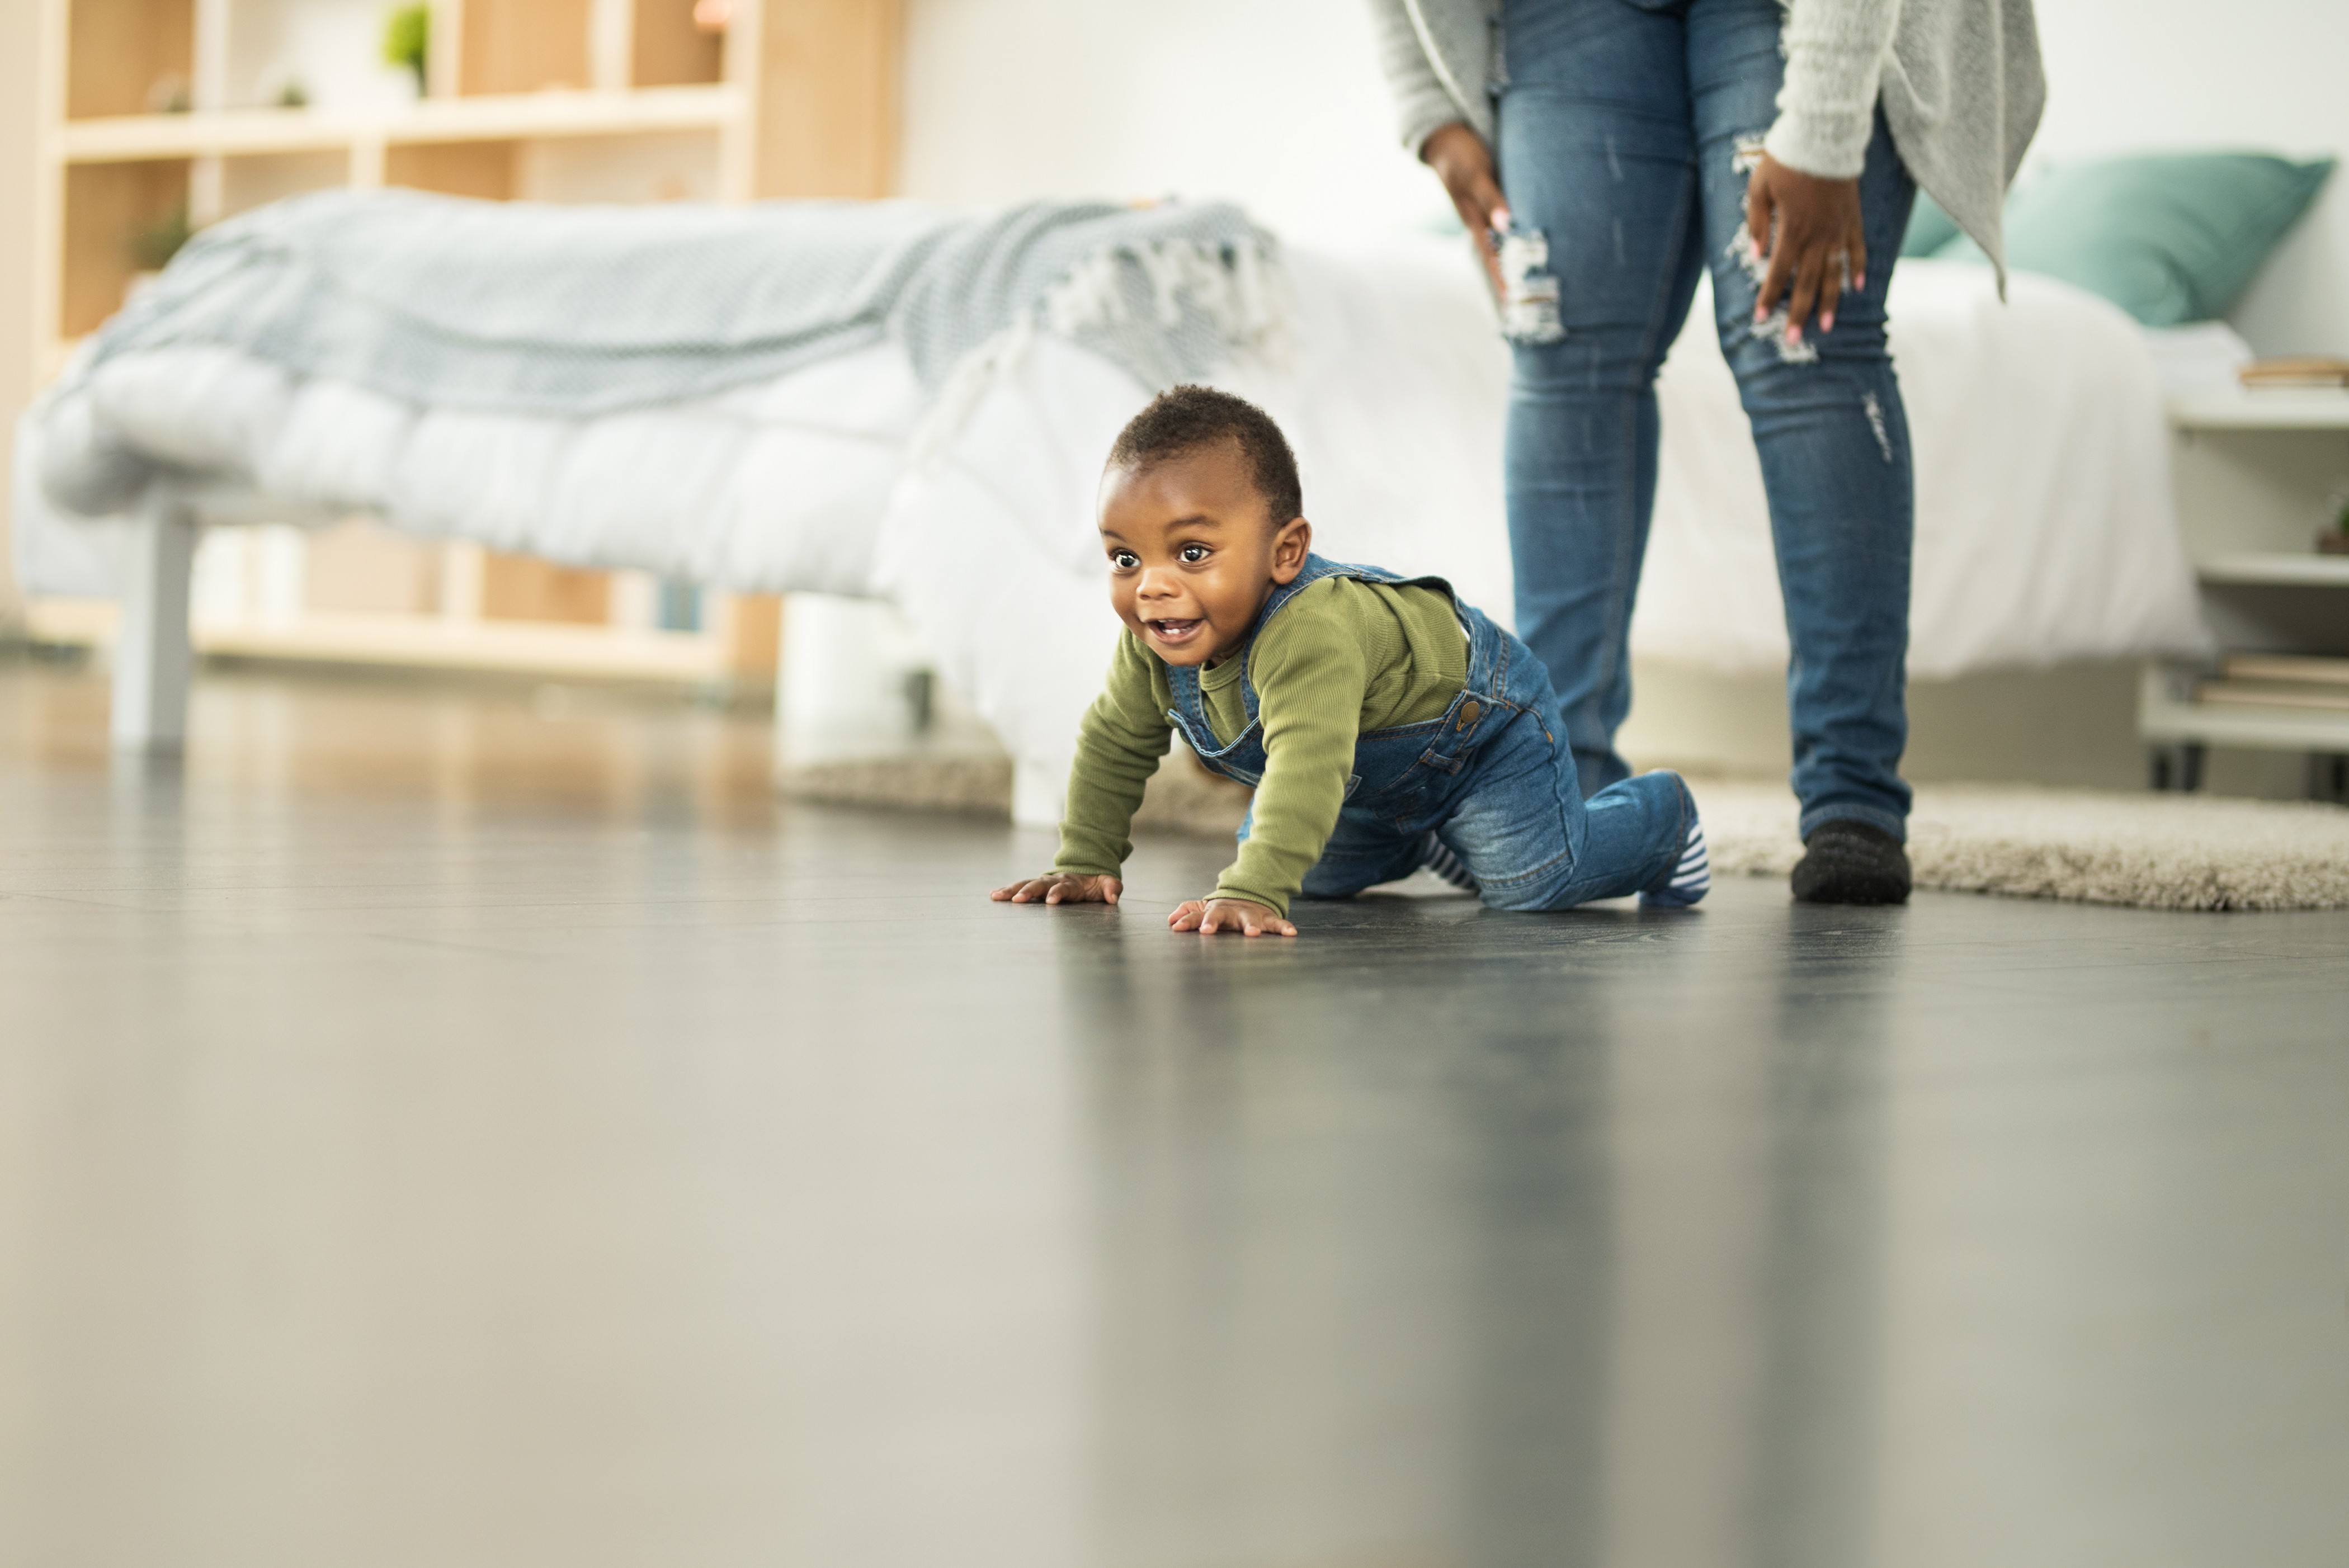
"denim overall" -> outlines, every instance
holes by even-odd
[[[1554,909],[1661,886],[1676,863],[1695,809],[1676,775],[1655,772],[1617,783],[1585,803],[1577,784],[1572,749],[1547,673],[1519,640],[1456,596],[1440,577],[1411,577],[1309,555],[1299,576],[1270,595],[1242,653],[1240,685],[1247,723],[1228,746],[1218,740],[1206,713],[1196,667],[1168,665],[1174,705],[1166,715],[1208,769],[1254,788],[1268,769],[1257,691],[1247,667],[1257,633],[1304,589],[1326,577],[1438,589],[1450,597],[1469,643],[1468,679],[1440,717],[1360,735],[1338,824],[1300,890],[1308,897],[1340,898],[1410,873],[1423,860],[1432,830],[1474,873],[1485,903],[1505,909]]]

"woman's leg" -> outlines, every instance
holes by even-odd
[[[1886,346],[1884,298],[1915,192],[1878,112],[1859,191],[1867,242],[1866,289],[1845,291],[1830,333],[1806,323],[1800,346],[1785,344],[1785,321],[1753,322],[1758,285],[1744,232],[1744,193],[1752,160],[1773,120],[1783,72],[1778,0],[1690,0],[1688,56],[1707,245],[1721,340],[1754,430],[1769,504],[1793,656],[1787,679],[1794,755],[1793,782],[1806,838],[1823,821],[1850,818],[1903,837],[1910,794],[1897,770],[1906,739],[1905,676],[1913,512],[1911,457],[1900,392]]]
[[[1547,244],[1546,274],[1558,285],[1555,330],[1537,317],[1513,322],[1515,372],[1506,426],[1506,488],[1516,576],[1516,632],[1547,666],[1559,696],[1584,789],[1594,792],[1629,774],[1612,742],[1630,704],[1628,631],[1653,506],[1658,441],[1654,377],[1686,315],[1702,261],[1684,28],[1679,5],[1642,5],[1629,0],[1513,0],[1505,7],[1496,153],[1516,232]]]

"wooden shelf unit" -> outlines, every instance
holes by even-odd
[[[365,61],[335,57],[347,88],[301,108],[276,107],[288,17],[326,0],[32,0],[41,7],[41,88],[33,226],[36,366],[1,367],[29,383],[50,377],[122,302],[151,251],[182,223],[191,229],[304,190],[399,186],[490,199],[635,201],[886,196],[895,179],[902,0],[730,0],[716,33],[696,26],[694,0],[431,0],[423,94],[397,91],[369,34]],[[199,562],[198,646],[273,656],[567,671],[668,679],[771,676],[781,608],[772,599],[707,595],[697,631],[657,631],[647,606],[676,593],[647,582],[349,525],[313,538],[285,530],[216,529],[202,549],[264,558],[277,592],[265,611],[224,617],[219,597],[207,607]],[[35,603],[31,622],[40,634],[97,639],[107,619],[79,605]]]
[[[2314,540],[2335,500],[2349,490],[2349,391],[2209,394],[2170,405],[2179,521],[2201,585],[2205,617],[2223,654],[2265,654],[2349,657],[2349,557],[2317,553]],[[2349,754],[2349,712],[2318,707],[2281,707],[2202,699],[2202,686],[2217,672],[2213,661],[2162,660],[2148,665],[2141,685],[2138,721],[2157,788],[2196,788],[2210,746],[2311,753],[2312,792],[2339,771],[2331,761]]]

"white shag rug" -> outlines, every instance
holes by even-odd
[[[1919,887],[2173,910],[2271,910],[2349,907],[2349,808],[2194,796],[2057,790],[1994,785],[1928,785],[1917,789],[1908,846]],[[1008,760],[981,756],[879,759],[803,768],[782,776],[785,794],[837,803],[964,812],[1009,819],[1011,779]],[[1782,782],[1692,776],[1716,874],[1785,875],[1800,857],[1795,802]],[[1136,830],[1228,837],[1245,812],[1248,792],[1177,758],[1153,779]]]
[[[1917,788],[1908,841],[1915,882],[1921,887],[2174,910],[2271,910],[2349,907],[2349,809],[2325,804],[2282,803],[2199,796],[2057,790],[2008,786],[1928,785]],[[1784,784],[1692,778],[1716,873],[1785,875],[1801,856],[1795,802]]]

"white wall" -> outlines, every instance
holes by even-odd
[[[1432,179],[1397,147],[1362,0],[910,0],[903,185],[908,195],[987,202],[1043,193],[1228,195],[1292,236],[1406,224],[1447,211]],[[2053,89],[2036,157],[2061,157],[2153,147],[2248,147],[2301,155],[2349,150],[2349,0],[2040,0],[2040,25]],[[2349,170],[2343,171],[2238,311],[2237,324],[2261,351],[2349,351]]]
[[[2349,4],[2333,0],[2039,0],[2040,30],[2051,84],[2050,102],[2033,156],[2058,158],[2136,149],[2225,147],[2305,156],[2349,153]],[[2314,210],[2278,252],[2232,319],[2262,353],[2323,352],[2349,355],[2349,168],[2337,170]]]
[[[1398,146],[1363,0],[909,0],[905,68],[906,117],[900,183],[905,194],[951,201],[999,201],[1041,194],[1230,196],[1281,232],[1298,237],[1377,226],[1401,226],[1450,211],[1432,177]]]

